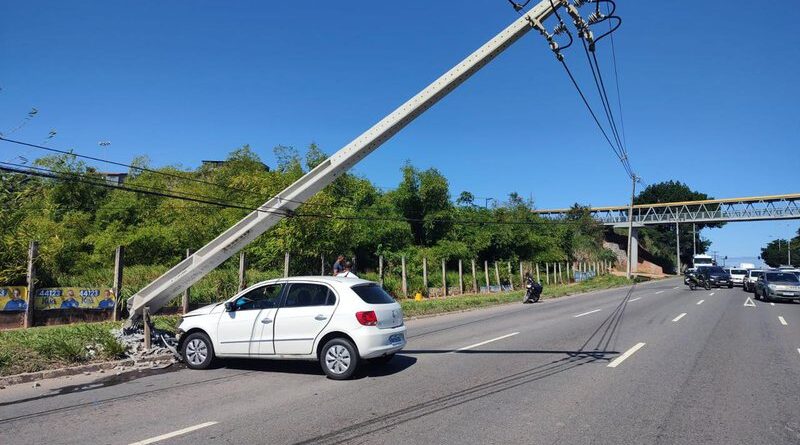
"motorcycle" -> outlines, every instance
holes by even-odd
[[[709,282],[704,278],[702,274],[696,275],[698,274],[689,274],[687,277],[687,283],[690,289],[690,290],[694,291],[698,286],[707,289],[705,290],[710,290],[711,286]]]
[[[530,303],[535,303],[539,301],[543,289],[542,285],[534,280],[531,276],[527,276],[526,279],[526,285],[525,283],[526,291],[525,295],[523,298],[523,304]]]

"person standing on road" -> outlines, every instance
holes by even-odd
[[[343,271],[337,274],[336,276],[338,277],[355,278],[360,278],[351,271],[352,267],[352,263],[348,261],[348,262],[345,263]]]
[[[345,263],[345,258],[343,255],[339,255],[336,261],[333,266],[333,271],[332,275],[334,276],[338,276],[339,274],[343,272]]]

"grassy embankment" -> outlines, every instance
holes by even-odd
[[[111,335],[111,330],[121,326],[121,322],[103,322],[97,323],[42,327],[4,331],[0,331],[0,376],[51,369],[73,365],[118,359],[126,356],[125,348]],[[404,300],[400,302],[407,317],[443,313],[516,302],[521,301],[522,291],[497,294],[469,295],[452,297],[426,299],[422,301]],[[622,277],[610,276],[602,276],[591,280],[566,286],[545,286],[542,299],[622,286],[632,282]],[[180,316],[155,316],[154,321],[157,328],[174,332]]]

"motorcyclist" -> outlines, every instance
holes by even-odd
[[[525,273],[525,286],[526,290],[525,294],[523,298],[523,303],[533,303],[538,302],[541,295],[543,289],[542,285],[534,280],[529,271]]]

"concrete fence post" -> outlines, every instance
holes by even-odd
[[[149,351],[151,348],[150,312],[149,306],[144,306],[143,311],[142,317],[144,328],[144,347],[146,351]]]
[[[378,272],[379,276],[379,282],[381,285],[382,288],[384,283],[383,263],[384,259],[382,255],[380,255],[379,258]]]
[[[523,263],[521,260],[519,263],[519,267],[520,285],[523,289],[525,285],[524,274],[524,268]]]
[[[426,297],[429,296],[429,291],[427,267],[427,258],[423,256],[422,270],[423,268],[423,287],[424,291],[423,292]]]
[[[500,292],[501,290],[502,292],[502,288],[500,280],[499,269],[497,261],[494,262],[495,269],[495,273],[496,281]]]
[[[464,295],[463,271],[462,265],[462,261],[460,258],[458,261],[459,285],[459,291],[460,295]]]
[[[486,288],[486,292],[490,294],[490,288],[488,266],[488,260],[485,260],[484,267],[485,276]]]
[[[512,268],[510,260],[508,263],[507,261],[508,270],[508,274],[510,286],[512,291],[514,290],[513,279]]]
[[[239,260],[239,286],[238,288],[240,292],[247,287],[246,273],[247,267],[247,258],[245,252],[241,251]]]
[[[124,246],[117,246],[115,253],[115,260],[113,282],[113,292],[116,300],[113,311],[113,321],[119,321],[121,315],[122,305],[122,289],[124,261]]]
[[[192,287],[187,287],[184,291],[181,298],[181,303],[182,313],[185,314],[189,311],[190,289]],[[186,258],[189,258],[192,254],[192,249],[186,249]]]
[[[404,298],[407,298],[408,294],[407,283],[406,264],[405,257],[403,254],[401,257],[401,278],[402,284],[401,282],[402,293]]]
[[[30,241],[28,252],[28,260],[26,277],[27,291],[25,317],[23,326],[26,328],[31,328],[34,324],[35,294],[36,268],[36,262],[38,255],[38,241]]]
[[[285,251],[284,268],[284,278],[287,278],[289,275],[289,273],[290,253],[287,251],[286,253]]]
[[[446,297],[447,295],[446,273],[446,260],[442,258],[442,287],[443,297]]]
[[[476,267],[476,263],[474,259],[471,260],[472,272],[472,279],[473,293],[479,293],[478,281],[477,276]]]
[[[537,282],[541,283],[539,268],[539,263],[536,263],[536,278]]]
[[[550,283],[549,264],[548,262],[547,262],[545,262],[545,269],[546,281],[549,286]]]

